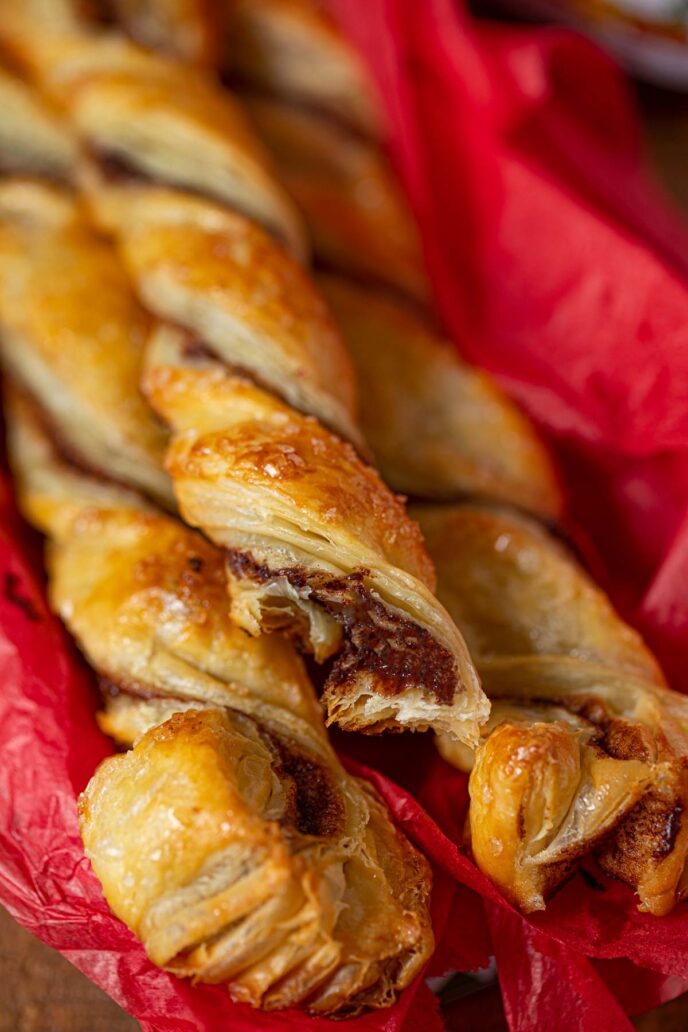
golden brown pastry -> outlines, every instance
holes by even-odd
[[[433,942],[427,905],[431,881],[427,864],[395,828],[373,789],[344,771],[328,743],[315,697],[300,658],[279,634],[248,639],[227,617],[224,557],[202,537],[170,517],[138,505],[138,499],[112,483],[90,478],[59,456],[24,397],[11,389],[8,411],[11,459],[19,477],[19,501],[26,514],[51,536],[48,557],[50,599],[98,674],[105,697],[101,726],[132,751],[103,761],[80,800],[80,826],[86,849],[112,910],[139,936],[153,961],[180,976],[227,985],[232,998],[267,1009],[299,1006],[315,1014],[347,1015],[390,1004],[429,958]]]
[[[167,437],[138,392],[143,347],[150,330],[150,319],[134,297],[127,279],[110,246],[94,234],[75,200],[59,188],[28,180],[12,179],[0,183],[0,350],[5,371],[32,397],[51,436],[73,461],[145,492],[167,507],[175,507],[170,482],[161,467]]]
[[[223,0],[227,16],[228,69],[232,75],[267,93],[318,109],[367,135],[378,136],[383,129],[377,96],[359,57],[342,37],[318,0]]]
[[[103,223],[108,223],[110,206],[126,205],[131,183],[159,180],[236,207],[266,226],[299,255],[304,248],[300,222],[286,195],[273,179],[266,156],[252,134],[243,114],[229,93],[192,68],[145,52],[129,42],[107,33],[37,33],[32,30],[32,0],[19,0],[8,9],[0,9],[0,42],[23,71],[62,112],[87,151],[90,159],[83,173],[83,183],[93,191]]]
[[[643,909],[663,914],[685,893],[688,832],[681,821],[685,801],[686,703],[665,688],[652,657],[612,611],[606,599],[540,529],[515,515],[472,507],[422,512],[440,566],[443,597],[466,630],[495,707],[474,760],[465,745],[442,735],[439,748],[452,763],[472,768],[470,817],[473,849],[479,863],[523,909],[539,908],[585,854],[593,853],[604,869],[635,886]],[[329,280],[330,298],[356,353],[364,388],[364,424],[386,475],[396,487],[431,498],[453,498],[463,493],[506,501],[548,518],[559,514],[558,492],[546,458],[526,424],[480,376],[468,372],[412,314],[390,300]],[[219,368],[203,337],[218,320],[204,319],[206,331],[197,332],[199,305],[190,316],[192,291],[179,290],[180,277],[155,275],[163,249],[136,247],[121,229],[127,218],[108,208],[102,173],[94,191],[104,223],[116,228],[137,281],[149,290],[148,304],[166,320],[180,310],[186,334],[163,328],[155,334],[148,384],[149,394],[176,432],[170,461],[191,518],[208,529],[221,513],[217,540],[232,549],[236,526],[226,538],[226,512],[238,513],[241,562],[231,552],[235,615],[248,626],[258,610],[257,627],[291,625],[321,656],[337,647],[338,628],[323,605],[322,582],[310,579],[307,598],[288,595],[304,587],[291,565],[275,598],[273,576],[286,570],[246,561],[245,544],[266,532],[250,522],[255,494],[235,489],[229,511],[224,482],[207,491],[226,454],[243,457],[248,440],[267,453],[265,429],[279,421],[300,444],[304,436],[274,393],[294,405],[294,397],[259,379],[256,384]],[[254,119],[273,149],[308,220],[318,256],[334,268],[386,282],[421,297],[414,248],[399,242],[388,257],[375,246],[394,222],[394,198],[376,154],[332,125],[319,126],[317,117],[264,100],[253,100]],[[304,100],[341,117],[342,112],[291,75],[289,46],[275,47],[274,40],[296,39],[294,54],[299,52],[312,5],[267,3],[239,6],[237,40],[249,25],[249,45],[240,50],[235,67],[241,77],[266,92]],[[310,458],[304,450],[274,450],[273,435],[263,473],[280,484]],[[228,438],[218,413],[231,399],[237,415]],[[408,373],[408,387],[396,396],[385,387],[399,377],[399,367]],[[119,703],[119,717],[140,728],[130,706]],[[259,480],[262,517],[270,495],[264,474]],[[335,477],[321,476],[323,497],[334,492]],[[202,422],[198,417],[200,395],[213,400]],[[286,493],[297,510],[304,496],[295,489]],[[285,609],[285,599],[300,612],[301,625]],[[310,401],[300,406],[329,421]],[[412,549],[399,561],[408,568]],[[257,46],[259,59],[244,59]],[[370,190],[359,204],[362,183]],[[254,474],[256,447],[248,462]],[[342,659],[350,661],[350,641]]]
[[[245,95],[242,99],[260,136],[272,154],[281,180],[302,211],[311,237],[315,256],[326,267],[361,280],[392,288],[426,304],[429,299],[429,289],[422,262],[420,242],[413,218],[380,148],[374,143],[352,135],[332,121],[311,112],[292,107],[275,100]]]
[[[300,73],[313,79],[310,87],[322,89],[329,75],[318,67],[326,43],[317,37],[324,34],[329,50],[336,40],[336,51],[351,68],[359,68],[359,60],[325,15],[311,3],[233,3],[229,4],[230,42],[243,83],[242,99],[254,126],[275,160],[279,176],[303,213],[317,258],[328,267],[399,290],[425,304],[429,296],[417,231],[412,216],[379,146],[344,127],[324,97],[319,112],[285,103],[296,99],[288,83],[277,77],[269,89],[272,97],[252,91],[261,76],[261,59],[252,55],[256,45],[266,49],[266,57],[279,63],[289,56],[293,26],[306,33],[304,41],[310,50],[299,63]],[[356,93],[350,85],[346,98],[373,96],[372,84],[365,82],[361,71],[361,82]],[[141,41],[155,50],[166,49],[151,39]],[[336,66],[330,57],[328,67],[330,75]]]
[[[321,660],[337,653],[325,694],[329,720],[359,731],[430,727],[473,743],[488,708],[459,632],[432,594],[433,574],[417,530],[398,501],[343,438],[362,447],[355,422],[352,376],[346,352],[320,299],[296,262],[265,232],[236,211],[177,187],[184,185],[168,147],[156,165],[156,175],[170,185],[159,186],[138,178],[113,188],[99,169],[87,186],[93,212],[116,238],[139,298],[161,321],[152,339],[144,389],[156,412],[173,431],[167,462],[182,516],[227,551],[233,616],[250,634],[283,627]],[[189,108],[175,66],[116,41],[77,37],[34,43],[5,25],[0,15],[0,29],[77,130],[91,152],[107,137],[107,149],[126,153],[130,167],[158,152],[166,120],[173,126],[180,112],[196,124],[197,98],[192,87]],[[218,158],[203,136],[192,137],[203,150],[205,179],[213,178]],[[124,82],[131,105],[127,122],[110,117]],[[200,155],[185,136],[183,154],[197,163]],[[145,102],[152,89],[156,119],[149,118]],[[228,127],[234,154],[244,144]],[[164,105],[156,109],[159,83],[164,85]],[[243,204],[244,210],[260,211],[261,204]]]
[[[688,700],[667,688],[656,662],[637,635],[615,613],[605,595],[586,576],[566,550],[533,521],[509,511],[468,505],[414,508],[438,572],[438,593],[464,632],[493,708],[475,755],[443,737],[439,740],[440,753],[458,768],[471,769],[469,821],[473,853],[480,867],[525,911],[538,909],[584,857],[592,853],[603,870],[629,883],[638,893],[640,909],[662,915],[688,892],[686,861],[688,850]]]
[[[72,175],[77,157],[76,145],[66,126],[51,109],[40,103],[34,94],[16,77],[0,68],[0,170],[4,173],[34,174],[58,182],[67,182]]]
[[[549,519],[559,516],[561,504],[559,490],[548,455],[529,422],[486,374],[462,362],[454,346],[443,338],[409,306],[373,290],[363,288],[337,276],[320,275],[317,281],[342,331],[356,367],[359,385],[361,426],[383,477],[394,489],[417,498],[452,500],[467,496],[511,503]]]
[[[81,798],[80,823],[87,851],[114,911],[141,937],[152,960],[178,975],[215,983],[226,982],[233,999],[266,1009],[301,1006],[311,1014],[353,1016],[370,1007],[388,1006],[421,968],[433,945],[427,914],[428,872],[423,860],[392,825],[379,800],[364,783],[345,776],[336,763],[289,751],[291,743],[234,710],[204,709],[181,712],[145,733],[129,753],[104,761]]]
[[[312,414],[343,437],[364,448],[355,420],[355,381],[351,362],[328,311],[302,267],[283,252],[260,227],[233,211],[199,198],[158,187],[131,188],[126,201],[118,210],[116,228],[122,255],[141,299],[155,316],[184,327],[191,347],[202,354],[204,348],[230,368],[242,370],[298,410]]]
[[[217,62],[221,24],[217,4],[210,0],[106,0],[105,5],[116,18],[122,27],[135,41],[148,48],[196,65],[212,67]]]
[[[172,441],[167,460],[182,514],[226,550],[234,620],[251,633],[283,627],[319,660],[337,655],[324,692],[329,718],[345,728],[368,731],[431,727],[470,742],[488,711],[459,632],[432,594],[433,574],[416,527],[373,470],[363,464],[352,449],[310,417],[303,416],[245,378],[231,373],[214,359],[189,349],[184,332],[169,327],[158,329],[147,353],[146,396],[172,429]]]

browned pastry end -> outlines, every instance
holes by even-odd
[[[382,118],[376,93],[362,62],[341,35],[317,0],[223,0],[227,14],[227,63],[230,73],[266,93],[317,109],[368,136],[377,137],[382,133]]]
[[[427,905],[430,888],[428,865],[395,828],[373,789],[344,771],[328,743],[317,702],[300,658],[281,635],[247,638],[227,615],[224,557],[208,541],[171,517],[138,505],[138,497],[113,483],[93,479],[61,457],[21,395],[10,389],[8,416],[12,463],[18,474],[20,507],[48,533],[49,598],[99,676],[105,702],[101,726],[132,751],[103,761],[80,800],[80,825],[86,849],[112,910],[138,935],[153,961],[180,976],[226,985],[233,998],[266,1009],[298,1006],[314,1014],[345,1016],[389,1004],[420,970],[434,946]]]
[[[80,800],[80,824],[88,853],[113,909],[141,937],[152,960],[178,975],[214,983],[225,982],[233,999],[269,1010],[298,1006],[313,1014],[353,1016],[370,1007],[388,1006],[419,970],[433,946],[426,907],[428,866],[392,825],[379,800],[365,784],[304,757],[241,714],[229,709],[187,710],[146,732],[130,752],[104,761]]]
[[[533,521],[503,509],[467,505],[414,508],[438,572],[438,594],[463,630],[493,708],[475,755],[445,738],[439,738],[440,753],[458,768],[471,770],[469,819],[472,848],[477,862],[513,902],[526,911],[544,907],[548,897],[584,858],[592,855],[603,870],[627,882],[637,892],[640,909],[660,915],[668,912],[687,892],[686,858],[688,854],[688,699],[668,689],[656,662],[636,633],[617,616],[607,599],[559,544]]]
[[[165,328],[152,339],[144,384],[148,399],[173,430],[168,465],[184,517],[227,551],[233,616],[250,634],[277,628],[288,630],[319,660],[337,654],[325,693],[329,719],[354,730],[374,730],[434,727],[470,741],[486,711],[458,630],[432,595],[433,574],[416,527],[373,470],[363,464],[352,449],[310,417],[301,415],[261,388],[207,357],[189,353],[182,333]]]

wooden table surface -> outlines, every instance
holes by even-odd
[[[0,907],[0,1032],[133,1032],[141,1027],[66,960],[23,930]],[[668,188],[688,213],[688,100],[650,89],[642,89],[640,98],[647,128],[650,151]],[[506,1028],[497,991],[486,990],[464,1001],[445,1016],[449,1032],[503,1032]],[[688,1028],[688,995],[634,1021],[640,1032],[682,1032]]]

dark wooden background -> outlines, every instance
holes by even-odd
[[[0,907],[0,1032],[134,1032],[140,1026],[61,956],[25,932]],[[639,95],[647,129],[650,152],[668,188],[688,213],[688,99],[652,89],[642,89]],[[445,1015],[449,1032],[503,1032],[506,1028],[497,990],[488,989],[456,1004]],[[688,995],[634,1021],[640,1032],[682,1032],[688,1028]]]

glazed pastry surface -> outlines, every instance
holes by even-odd
[[[227,587],[223,557],[206,539],[111,482],[97,481],[70,465],[57,453],[24,396],[11,388],[7,406],[11,451],[23,511],[49,535],[48,564],[50,599],[98,675],[104,698],[100,726],[130,751],[103,761],[80,800],[80,826],[87,852],[112,910],[138,935],[152,961],[181,976],[227,985],[232,998],[266,1009],[300,1006],[312,1013],[344,1016],[390,1004],[421,968],[433,948],[427,905],[431,883],[427,864],[395,827],[373,789],[345,772],[327,740],[318,703],[300,657],[280,634],[250,639],[229,619],[224,603]]]
[[[544,908],[547,898],[585,857],[592,856],[603,870],[633,886],[641,910],[664,915],[685,895],[688,825],[683,818],[688,802],[688,699],[667,689],[660,669],[638,635],[620,619],[602,591],[587,576],[564,548],[532,520],[503,509],[468,504],[461,506],[420,506],[415,509],[438,572],[438,594],[463,630],[492,705],[491,717],[481,730],[481,742],[475,753],[440,736],[439,750],[451,764],[470,771],[470,842],[477,862],[513,902],[526,911]]]
[[[348,729],[373,732],[404,727],[446,729],[450,735],[471,740],[485,711],[468,656],[456,627],[432,595],[434,575],[415,524],[407,520],[403,506],[351,449],[310,417],[300,415],[248,380],[228,374],[217,362],[185,353],[183,334],[165,329],[150,344],[144,381],[146,395],[174,432],[167,462],[185,520],[201,528],[226,551],[234,619],[249,633],[286,628],[319,661],[336,656],[324,693],[329,719]]]
[[[449,501],[469,496],[507,502],[547,518],[556,518],[561,508],[560,493],[549,458],[530,423],[487,375],[461,361],[454,346],[438,334],[428,321],[406,304],[375,289],[362,287],[340,276],[320,275],[317,282],[331,307],[355,363],[359,386],[361,426],[384,478],[392,487],[411,497]]]
[[[283,628],[320,661],[337,653],[324,696],[330,720],[345,728],[368,731],[433,728],[472,743],[488,708],[459,631],[432,594],[433,574],[417,530],[399,502],[367,463],[367,451],[356,422],[353,369],[326,307],[298,263],[282,246],[297,218],[285,219],[279,191],[228,95],[190,68],[182,80],[179,66],[111,36],[78,35],[34,38],[21,29],[19,14],[0,16],[0,38],[73,126],[89,159],[80,176],[92,217],[113,236],[140,302],[155,318],[148,348],[144,393],[172,434],[166,462],[182,517],[226,550],[234,619],[251,634]],[[217,189],[229,164],[235,172],[226,191]]]
[[[174,508],[171,484],[162,467],[167,436],[139,393],[143,349],[150,331],[150,318],[138,302],[110,245],[95,235],[78,203],[65,191],[37,181],[11,179],[0,183],[0,349],[5,370],[38,405],[45,427],[73,462],[147,493],[167,508]]]

